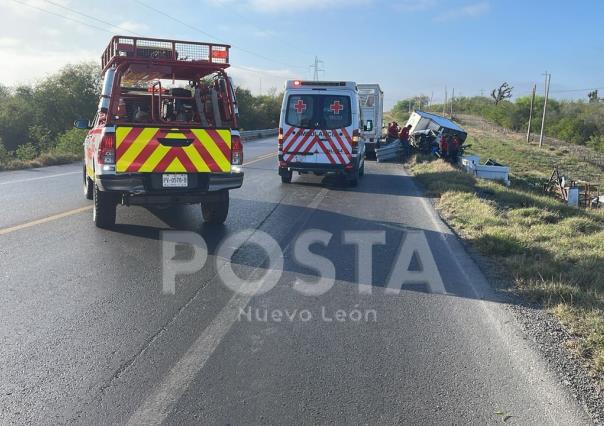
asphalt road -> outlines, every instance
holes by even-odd
[[[274,139],[247,143],[244,188],[231,192],[231,209],[226,226],[212,229],[201,222],[199,206],[159,209],[119,206],[115,230],[96,230],[91,220],[91,203],[81,193],[81,164],[0,173],[0,337],[0,424],[325,424],[465,424],[529,424],[586,424],[589,420],[520,331],[513,316],[492,291],[478,269],[400,165],[367,163],[365,175],[357,189],[343,187],[337,180],[311,176],[294,177],[292,185],[282,185],[277,175]],[[177,276],[174,294],[164,292],[160,235],[163,230],[187,230],[203,236],[208,248],[208,258],[202,270]],[[299,237],[314,229],[327,232],[328,244],[313,243],[309,250],[329,259],[335,265],[335,284],[323,294],[307,295],[293,288],[306,280],[312,288],[321,258],[299,263]],[[248,238],[269,234],[283,251],[283,264],[276,267],[267,260],[267,253],[254,244],[245,244],[226,264],[216,252],[225,238],[248,229]],[[241,278],[255,279],[266,273],[282,273],[276,287],[263,294],[250,295],[232,291],[219,277],[226,266]],[[348,243],[351,231],[373,231],[361,238],[385,238],[373,248],[372,275],[365,264],[358,272],[355,246]],[[401,281],[407,270],[418,273],[430,269],[430,259],[420,247],[426,240],[440,279],[403,283],[401,292],[386,291],[387,283]],[[412,241],[419,241],[416,254],[395,268]],[[177,259],[187,259],[191,248],[179,247]]]

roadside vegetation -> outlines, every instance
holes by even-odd
[[[10,88],[0,83],[0,170],[7,170],[67,163],[81,159],[83,151],[82,144],[87,132],[72,128],[74,120],[79,118],[92,119],[96,111],[99,99],[101,81],[98,66],[93,63],[84,63],[76,65],[69,65],[52,75],[33,84]],[[254,96],[249,90],[237,88],[238,103],[241,119],[239,124],[242,130],[251,130],[277,127],[282,95],[275,92],[260,96]]]
[[[430,195],[438,198],[437,207],[445,220],[479,253],[485,257],[498,276],[509,277],[499,283],[503,288],[520,296],[529,302],[539,304],[555,315],[574,336],[567,348],[587,362],[604,385],[604,210],[589,210],[572,208],[542,192],[542,183],[551,175],[554,165],[561,164],[563,173],[570,177],[604,185],[601,168],[584,162],[564,152],[565,148],[540,148],[517,137],[494,134],[467,127],[470,135],[467,142],[470,153],[480,155],[482,160],[492,158],[511,167],[512,186],[508,187],[496,182],[476,179],[443,161],[417,157],[412,167],[414,173]]]
[[[599,99],[596,91],[596,97],[591,99],[572,101],[549,99],[546,126],[546,135],[553,138],[564,141],[570,144],[585,146],[600,152],[604,152],[604,102]],[[481,117],[512,131],[519,132],[526,132],[528,126],[531,98],[527,96],[517,98],[513,101],[503,100],[496,105],[493,99],[481,96],[475,97],[456,97],[453,103],[454,115],[463,114],[468,114]],[[392,115],[400,124],[408,118],[409,109],[419,108],[422,104],[424,109],[440,114],[443,110],[443,105],[432,105],[428,107],[429,97],[418,97],[400,101],[392,108]],[[544,97],[536,96],[535,101],[533,119],[531,123],[531,130],[536,136],[540,131]],[[450,105],[447,105],[446,112],[450,111]]]

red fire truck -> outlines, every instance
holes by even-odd
[[[115,225],[117,205],[154,204],[200,204],[204,221],[221,225],[226,219],[229,207],[229,190],[241,187],[243,180],[243,151],[237,124],[238,111],[232,82],[225,71],[229,66],[229,45],[121,36],[114,36],[102,56],[103,87],[97,113],[92,122],[77,119],[75,127],[89,129],[84,145],[85,163],[83,170],[84,195],[94,201],[93,218],[97,227],[106,228]]]

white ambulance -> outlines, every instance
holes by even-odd
[[[279,159],[279,173],[283,183],[290,183],[294,172],[321,175],[333,173],[345,176],[351,186],[356,186],[360,177],[364,175],[364,163],[365,145],[360,131],[363,127],[360,116],[359,95],[355,82],[326,82],[293,80],[287,82],[281,111],[278,141]]]

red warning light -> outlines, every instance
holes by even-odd
[[[299,86],[301,85],[301,81],[297,80],[295,81],[294,82],[294,86]]]

